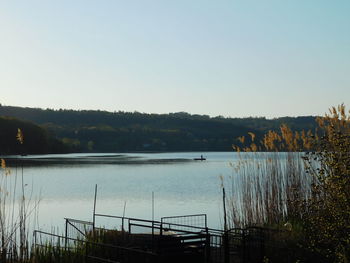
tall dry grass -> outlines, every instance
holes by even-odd
[[[337,107],[332,107],[329,114],[317,119],[319,130],[306,132],[294,132],[283,124],[278,132],[272,131],[268,132],[260,143],[255,144],[253,134],[249,134],[249,138],[240,137],[241,147],[234,146],[235,151],[239,152],[239,161],[233,164],[234,174],[229,178],[223,178],[223,187],[230,190],[230,197],[228,201],[230,209],[228,215],[233,227],[243,227],[254,224],[271,226],[275,225],[280,226],[284,225],[290,229],[288,236],[278,242],[290,241],[297,249],[293,252],[302,252],[299,258],[310,258],[305,262],[349,262],[350,258],[350,126],[350,111],[346,112],[344,104]],[[282,258],[278,257],[280,263]]]
[[[30,237],[29,230],[31,229],[30,225],[35,223],[39,201],[33,199],[32,191],[27,190],[27,186],[24,181],[23,167],[18,167],[11,169],[8,167],[5,160],[1,158],[0,185],[0,262],[28,262],[30,258]],[[17,138],[18,142],[22,145],[24,140],[22,131],[18,128]]]
[[[285,125],[282,125],[279,132],[274,131],[270,131],[266,134],[261,142],[256,143],[254,134],[250,132],[248,137],[243,136],[239,138],[241,146],[233,146],[239,155],[238,161],[231,164],[233,171],[232,175],[222,179],[223,185],[228,193],[227,205],[228,209],[227,213],[228,221],[231,227],[245,227],[249,225],[276,225],[290,221],[301,216],[298,202],[302,197],[305,200],[309,198],[311,194],[311,186],[314,179],[305,173],[305,169],[302,150],[308,149],[312,148],[311,132],[294,132]]]

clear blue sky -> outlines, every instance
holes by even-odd
[[[186,111],[191,113],[237,117],[254,116],[270,117],[324,114],[329,107],[343,103],[350,107],[350,0],[230,0],[174,0],[126,0],[59,0],[34,0],[28,1],[10,0],[0,2],[0,103],[10,105],[51,108],[90,109],[136,111],[151,113],[162,113]]]

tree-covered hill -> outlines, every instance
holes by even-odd
[[[59,140],[49,135],[45,129],[34,124],[29,122],[23,121],[18,120],[11,117],[0,117],[0,155],[9,154],[31,154],[54,153],[58,153],[67,152],[69,149]],[[23,140],[21,144],[17,138],[19,128],[23,136]]]
[[[165,114],[148,114],[136,112],[120,112],[60,110],[29,108],[6,106],[0,106],[0,116],[9,116],[33,122],[39,125],[62,140],[73,151],[118,152],[127,151],[227,151],[232,150],[231,145],[237,143],[237,138],[250,132],[255,133],[258,139],[268,130],[277,130],[281,124],[285,123],[295,130],[307,129],[315,129],[315,117],[288,117],[269,120],[265,118],[234,118],[212,117],[205,115],[192,115],[184,112]]]

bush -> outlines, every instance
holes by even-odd
[[[350,111],[347,115],[343,104],[337,108],[332,108],[329,115],[318,119],[319,125],[323,132],[322,137],[315,137],[314,144],[315,151],[307,153],[305,157],[306,165],[306,172],[312,175],[317,181],[312,188],[312,197],[302,206],[304,214],[303,218],[308,244],[310,248],[323,255],[332,262],[348,262],[350,259]]]

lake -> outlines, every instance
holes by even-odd
[[[154,195],[154,218],[159,221],[162,216],[169,216],[207,213],[209,227],[216,228],[222,228],[222,200],[220,175],[227,176],[234,172],[229,163],[237,160],[237,154],[233,152],[209,152],[203,153],[187,152],[185,153],[146,153],[114,154],[76,154],[25,156],[5,156],[12,171],[12,176],[21,178],[23,168],[23,178],[25,185],[26,196],[33,195],[32,199],[40,198],[40,202],[37,216],[41,230],[52,231],[55,227],[64,230],[64,217],[92,221],[94,191],[96,183],[98,186],[96,213],[122,215],[126,203],[125,216],[148,219],[152,219],[152,191]],[[201,154],[208,159],[205,161],[195,161]]]

